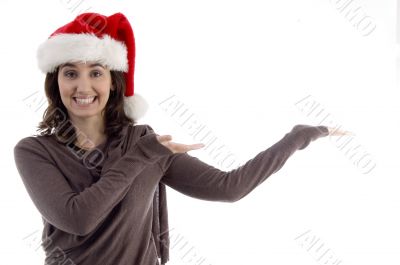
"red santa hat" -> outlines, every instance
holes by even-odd
[[[126,115],[136,120],[144,116],[148,108],[148,105],[145,99],[134,91],[135,44],[134,34],[131,25],[125,16],[121,13],[116,13],[108,17],[97,13],[82,13],[72,21],[61,27],[51,34],[47,40],[38,47],[37,54],[38,66],[43,73],[50,73],[55,71],[59,65],[69,62],[78,62],[95,61],[108,66],[110,70],[115,70],[124,72],[126,83],[126,89],[124,97],[124,108]]]

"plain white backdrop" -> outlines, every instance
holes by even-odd
[[[159,134],[171,134],[175,142],[188,143],[207,142],[193,136],[196,127],[203,127],[238,165],[244,163],[279,140],[296,124],[339,126],[356,134],[351,144],[360,159],[351,158],[329,137],[312,142],[306,149],[296,152],[282,168],[238,202],[229,203],[205,201],[186,196],[167,187],[171,244],[169,265],[192,264],[214,265],[271,264],[342,264],[400,264],[400,239],[399,146],[399,96],[396,33],[396,2],[364,0],[315,0],[270,2],[253,0],[241,1],[159,1],[65,1],[8,1],[0,3],[1,40],[0,47],[2,146],[0,163],[4,173],[1,182],[1,264],[44,264],[44,254],[39,243],[42,226],[41,218],[25,189],[14,164],[13,148],[17,141],[34,133],[45,109],[44,92],[44,76],[36,65],[36,49],[54,30],[72,20],[81,12],[96,12],[108,15],[122,11],[131,22],[136,40],[135,92],[144,96],[150,104],[150,110],[139,123],[148,123]],[[212,147],[208,149],[191,151],[190,154],[222,170],[231,170],[236,166],[226,167],[208,152]],[[318,112],[310,112],[313,103]],[[182,108],[173,109],[176,103]]]

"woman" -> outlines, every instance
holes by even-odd
[[[136,121],[146,112],[147,102],[134,91],[133,81],[135,50],[133,31],[124,14],[117,13],[108,17],[95,13],[85,13],[78,16],[71,22],[57,29],[38,49],[39,68],[46,74],[45,91],[49,105],[39,126],[40,134],[23,138],[15,145],[14,152],[16,166],[28,193],[43,218],[42,246],[46,255],[45,264],[71,264],[92,265],[96,264],[145,265],[165,264],[169,259],[168,219],[165,189],[165,184],[191,197],[210,201],[235,202],[245,196],[272,174],[278,171],[295,151],[305,149],[310,142],[322,136],[347,134],[325,126],[297,125],[279,141],[237,169],[226,172],[213,167],[186,153],[205,146],[201,144],[189,145],[171,142],[171,135],[158,136],[149,125],[135,125]]]

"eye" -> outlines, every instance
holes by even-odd
[[[96,78],[97,77],[98,77],[102,75],[103,74],[99,71],[93,71],[93,72]]]
[[[71,78],[72,77],[71,74],[75,75],[76,74],[72,71],[66,71],[64,74],[64,76]]]

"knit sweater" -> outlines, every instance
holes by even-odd
[[[42,241],[41,245],[46,255],[45,264],[92,265],[154,265],[165,264],[169,259],[169,245],[166,185],[188,196],[209,201],[234,202],[244,197],[271,175],[279,170],[296,150],[301,150],[308,146],[311,141],[329,134],[326,126],[297,125],[280,140],[239,167],[229,171],[224,171],[214,167],[187,153],[174,153],[158,141],[152,127],[146,124],[138,125],[129,124],[125,126],[118,137],[112,138],[90,150],[83,150],[71,143],[62,143],[54,134],[45,136],[36,135],[23,138],[14,146],[14,157],[17,169],[32,201],[42,217],[43,224]]]

